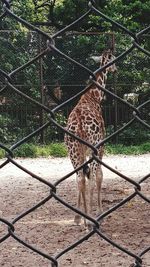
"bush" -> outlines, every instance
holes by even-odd
[[[64,144],[62,143],[53,143],[49,145],[42,146],[26,143],[28,144],[23,144],[19,147],[14,150],[14,156],[17,157],[31,157],[29,158],[38,157],[46,157],[50,156],[59,157],[66,157],[67,155],[67,150]],[[5,154],[5,151],[1,149],[0,150],[0,158],[4,158]]]
[[[52,156],[59,157],[63,157],[67,156],[67,150],[64,144],[56,143],[54,143],[50,145],[50,155]]]
[[[138,155],[146,153],[150,153],[150,143],[144,143],[140,145],[128,145],[128,146],[120,144],[113,145],[111,144],[106,144],[105,149],[105,153],[108,154],[112,154],[116,155],[120,154],[129,155]]]
[[[64,132],[52,123],[44,132],[44,139],[46,143],[53,142],[58,142],[63,141],[64,137]],[[63,114],[59,113],[55,115],[56,122],[62,126],[65,127],[66,123],[66,118]]]
[[[127,146],[132,145],[139,145],[145,142],[147,142],[148,139],[149,141],[150,135],[149,130],[143,126],[138,123],[134,123],[134,124],[130,126],[130,127],[126,129],[121,133],[118,136],[118,141],[119,143]]]
[[[37,149],[36,145],[32,144],[29,144],[27,143],[20,146],[20,147],[15,150],[15,156],[18,157],[36,157],[37,153]]]
[[[145,143],[141,144],[141,146],[140,146],[143,151],[145,151],[145,153],[150,153],[150,142]]]
[[[40,146],[37,146],[37,157],[42,157],[40,156],[45,157],[51,156],[58,157],[66,157],[67,155],[67,150],[64,144],[62,143],[52,143],[52,144]]]
[[[22,145],[14,151],[14,156],[17,157],[46,157],[50,156],[57,157],[66,157],[67,155],[67,150],[64,144],[62,143],[52,143],[52,144],[40,146],[41,145],[25,144]],[[150,143],[148,142],[147,142],[140,145],[133,145],[125,146],[121,144],[106,144],[105,147],[105,154],[112,154],[117,155],[121,154],[128,155],[138,155],[146,153],[150,153]],[[4,158],[5,156],[5,151],[2,149],[0,149],[0,158]]]
[[[50,146],[48,145],[44,145],[46,146],[42,145],[42,146],[40,145],[38,146],[37,147],[37,157],[46,157],[50,156]]]
[[[0,149],[0,159],[5,157],[5,153],[3,149]]]
[[[0,138],[1,142],[5,143],[10,141],[9,139],[11,134],[10,133],[9,129],[7,125],[11,123],[11,119],[5,115],[0,115],[0,126],[1,124],[0,131]]]

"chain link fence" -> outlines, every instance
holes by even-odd
[[[1,15],[1,19],[8,17],[20,23],[26,28],[37,33],[45,43],[41,51],[34,54],[31,46],[29,50],[31,59],[19,62],[17,67],[11,71],[0,69],[1,81],[1,94],[6,94],[10,91],[14,100],[17,95],[23,101],[25,100],[30,105],[42,110],[43,113],[46,114],[46,120],[36,129],[32,130],[29,134],[24,136],[20,141],[15,142],[12,146],[8,147],[2,142],[0,146],[6,153],[6,160],[0,165],[3,169],[9,162],[49,188],[49,195],[35,205],[31,208],[20,214],[11,221],[2,217],[0,219],[1,223],[8,227],[7,234],[1,235],[0,243],[6,242],[10,237],[49,261],[52,267],[59,266],[58,259],[69,251],[74,249],[94,235],[96,235],[125,254],[132,258],[133,262],[132,266],[137,267],[142,267],[142,257],[149,252],[150,247],[143,248],[138,255],[118,244],[104,234],[100,226],[100,222],[106,219],[111,214],[116,211],[138,195],[146,203],[150,203],[149,199],[142,191],[141,185],[150,178],[150,174],[143,176],[138,182],[123,174],[108,165],[96,156],[96,148],[108,142],[128,129],[136,122],[140,128],[150,129],[150,125],[143,117],[143,112],[150,105],[150,100],[146,99],[138,106],[126,101],[116,92],[103,88],[98,88],[104,91],[107,96],[120,104],[124,105],[125,109],[130,110],[130,117],[127,122],[110,134],[95,147],[90,145],[93,150],[93,155],[90,161],[95,160],[101,164],[112,172],[117,174],[121,178],[130,183],[134,187],[134,192],[118,203],[95,218],[86,215],[75,207],[71,205],[57,194],[57,186],[74,174],[77,170],[69,173],[54,183],[52,183],[25,168],[15,160],[15,150],[23,144],[30,141],[34,137],[38,136],[42,132],[48,129],[52,125],[58,128],[63,133],[74,136],[69,132],[56,121],[56,117],[57,113],[73,103],[84,93],[87,88],[77,92],[68,99],[57,105],[53,108],[50,108],[42,102],[33,94],[33,90],[29,90],[27,93],[16,86],[15,80],[17,76],[23,77],[21,73],[26,72],[31,77],[35,70],[34,66],[42,59],[47,58],[54,60],[53,57],[59,58],[60,62],[64,61],[71,66],[78,72],[82,72],[85,81],[90,76],[92,82],[98,86],[95,81],[95,76],[98,71],[102,71],[104,68],[94,71],[84,63],[82,63],[71,56],[57,45],[57,38],[63,36],[76,25],[91,14],[96,14],[109,22],[128,36],[130,40],[130,44],[127,49],[123,48],[114,61],[117,65],[121,62],[124,62],[127,56],[131,55],[130,62],[132,74],[132,53],[135,52],[138,61],[138,52],[147,61],[150,55],[150,52],[145,47],[143,43],[144,37],[149,31],[149,27],[135,34],[102,13],[94,6],[94,1],[90,1],[88,7],[88,11],[81,17],[63,29],[51,35],[34,26],[27,21],[22,19],[15,14],[10,7],[9,1],[3,0],[3,12]],[[56,200],[64,206],[87,219],[93,223],[93,228],[81,238],[68,246],[54,256],[44,252],[29,243],[15,232],[15,226],[17,222],[49,201],[50,206],[52,198]],[[28,66],[33,66],[33,72],[28,72]],[[14,50],[13,57],[17,62],[17,54]],[[82,142],[86,143],[83,139],[77,138]],[[36,79],[33,84],[37,85]],[[40,80],[41,85],[44,82]],[[8,52],[11,50],[8,47]],[[23,52],[26,53],[26,48]],[[40,74],[37,71],[37,76]]]
[[[78,67],[71,64],[62,59],[62,57],[57,57],[52,51],[48,55],[42,57],[22,71],[16,73],[12,79],[15,86],[21,91],[27,94],[51,109],[64,101],[70,97],[84,89],[89,74],[84,71],[78,71]],[[0,118],[1,124],[4,130],[0,132],[1,140],[6,143],[10,143],[25,136],[42,125],[47,120],[42,108],[32,105],[22,98],[14,94],[9,90],[3,92],[0,99]],[[110,75],[107,84],[108,89],[136,106],[145,101],[149,96],[148,87],[149,89],[149,66],[148,57],[145,58],[144,54],[133,51],[126,58],[121,60],[117,63],[119,71],[116,75]],[[69,54],[70,56],[94,71],[95,67],[95,63],[91,60],[91,55],[97,55],[98,50],[100,54],[106,48],[112,45],[118,54],[122,53],[130,43],[130,39],[127,34],[119,33],[74,32],[68,31],[65,36],[58,36],[55,40],[57,47],[62,51]],[[45,37],[38,34],[34,31],[26,30],[24,33],[19,30],[0,30],[0,41],[1,65],[3,70],[9,72],[36,55],[39,54],[46,45]],[[103,102],[103,116],[105,121],[106,133],[111,134],[129,120],[132,116],[132,110],[128,108],[122,103],[112,98],[111,95],[105,94],[105,99]],[[118,140],[119,143],[126,144],[138,144],[147,140],[148,136],[148,130],[144,129],[139,131],[138,126],[134,126],[112,141]],[[39,135],[38,142],[45,143],[63,141],[63,135],[60,129],[54,127],[49,131],[47,130]],[[73,101],[60,111],[63,123],[67,119],[68,115],[77,101]],[[143,114],[143,119],[148,122],[150,119],[148,107],[144,107]],[[147,48],[150,39],[148,34],[144,34],[144,40]],[[132,58],[132,75],[127,69]],[[59,88],[61,92],[60,100],[54,93]],[[1,89],[4,85],[4,77],[1,75],[0,84]],[[133,138],[136,134],[137,138]],[[11,132],[11,135],[6,133]]]

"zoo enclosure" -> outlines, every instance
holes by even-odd
[[[142,104],[138,105],[137,107],[125,101],[115,93],[108,90],[96,82],[95,77],[96,73],[103,70],[107,65],[95,71],[93,71],[85,65],[75,60],[59,49],[55,43],[56,37],[60,36],[83,19],[93,12],[102,17],[130,36],[132,37],[130,45],[122,53],[118,55],[114,62],[118,63],[120,60],[124,60],[127,55],[131,55],[133,51],[136,51],[143,54],[146,58],[150,56],[150,52],[145,48],[141,42],[143,35],[147,33],[150,29],[149,27],[135,34],[131,32],[127,29],[109,18],[95,7],[94,1],[89,2],[88,11],[79,19],[60,31],[49,36],[44,31],[40,30],[26,21],[21,19],[12,12],[9,3],[9,1],[3,0],[3,12],[1,15],[1,19],[7,17],[12,18],[19,22],[26,27],[35,31],[39,34],[43,36],[48,40],[47,45],[44,51],[34,57],[33,59],[21,64],[11,72],[0,68],[3,86],[1,89],[1,94],[7,94],[7,90],[13,92],[12,98],[15,94],[41,109],[47,114],[47,121],[40,127],[26,136],[14,143],[9,148],[2,142],[0,146],[6,153],[6,160],[1,164],[1,168],[5,168],[6,164],[12,164],[26,173],[31,177],[46,185],[50,193],[28,210],[28,208],[22,213],[17,216],[12,220],[2,217],[0,218],[0,222],[8,229],[2,233],[0,241],[2,243],[9,239],[10,237],[49,261],[53,267],[59,266],[59,259],[65,254],[87,240],[90,242],[90,237],[94,235],[106,241],[106,242],[130,257],[133,263],[132,266],[137,267],[142,267],[142,257],[150,251],[150,247],[143,248],[137,255],[128,249],[115,242],[111,239],[107,237],[107,233],[103,233],[103,229],[99,225],[102,219],[105,220],[111,214],[116,211],[138,195],[145,203],[150,203],[149,199],[142,191],[141,185],[150,178],[150,174],[149,173],[136,181],[128,176],[121,173],[114,168],[111,167],[97,157],[97,149],[115,136],[117,136],[128,128],[135,122],[139,123],[139,127],[144,127],[149,130],[150,126],[142,117],[143,112],[143,108],[145,108],[150,104],[150,100],[143,101]],[[54,125],[67,134],[85,144],[92,149],[93,153],[92,157],[80,167],[62,177],[54,183],[52,183],[37,175],[36,172],[31,172],[15,161],[15,149],[30,140],[49,127],[50,125]],[[121,127],[94,146],[69,132],[56,121],[56,116],[57,112],[77,98],[90,88],[93,84],[117,101],[132,111],[132,116],[126,124]],[[58,195],[57,188],[59,184],[68,178],[77,171],[92,161],[95,160],[126,181],[133,187],[133,192],[106,211],[94,218],[85,214],[81,211],[71,205]],[[56,52],[56,56],[64,58],[71,64],[86,73],[86,76],[91,76],[91,84],[81,91],[62,103],[51,109],[39,101],[30,93],[32,97],[19,90],[15,84],[14,79],[15,75],[20,74],[22,70],[27,70],[29,65],[51,52]],[[87,219],[94,225],[91,231],[75,242],[67,247],[63,248],[61,252],[54,251],[53,253],[44,252],[39,248],[37,248],[18,235],[14,225],[23,218],[45,204],[47,202],[51,203],[52,198],[59,202],[64,206]],[[112,61],[109,65],[113,64]]]
[[[72,66],[63,61],[52,53],[48,58],[44,57],[39,58],[34,65],[29,65],[28,69],[15,75],[14,83],[17,88],[21,91],[35,97],[39,101],[43,104],[51,108],[51,109],[68,98],[81,91],[85,86],[88,76],[86,72],[80,72],[76,66]],[[28,134],[43,124],[46,119],[42,108],[30,104],[16,95],[14,98],[10,91],[1,95],[0,102],[0,121],[4,130],[0,133],[1,138],[5,143],[9,143]],[[130,41],[129,35],[120,33],[72,32],[67,31],[64,37],[57,36],[55,41],[60,49],[77,59],[83,64],[87,64],[94,71],[97,66],[93,62],[90,58],[93,55],[99,54],[106,48],[112,46],[115,51],[116,55],[122,52]],[[1,30],[0,46],[2,57],[1,65],[5,70],[10,71],[23,61],[28,60],[41,52],[46,44],[46,38],[34,31],[27,30],[22,37],[22,33],[18,31]],[[132,75],[128,68],[131,55],[125,61],[121,61],[117,63],[118,71],[116,75],[110,77],[107,83],[107,88],[123,98],[125,94],[131,93],[137,95],[138,97],[134,104],[137,105],[143,102],[149,95],[148,91],[149,83],[148,60],[145,60],[142,53],[137,58],[133,53],[133,71]],[[106,98],[103,104],[103,112],[107,133],[110,134],[117,130],[117,128],[127,122],[132,116],[132,111],[123,104],[113,99],[110,95],[106,94]],[[143,142],[147,140],[147,130],[138,130],[137,126],[135,133],[133,129],[122,136],[117,137],[117,141],[124,144],[131,144]],[[54,141],[63,141],[63,135],[60,129],[52,125],[51,130],[40,133],[38,142],[47,143]],[[58,121],[63,127],[69,113],[72,109],[75,103],[71,102],[62,111]],[[58,87],[62,92],[61,100],[54,96],[54,89]],[[143,119],[149,122],[150,116],[147,107],[143,111]],[[144,34],[143,37],[146,42],[147,47],[149,47],[150,39],[150,34]],[[4,87],[3,78],[1,75],[0,86],[2,88]],[[6,130],[13,133],[7,137]],[[130,99],[131,105],[134,100]],[[16,54],[18,58],[18,63],[16,60]],[[133,138],[136,134],[137,138]],[[78,50],[81,46],[81,51]]]

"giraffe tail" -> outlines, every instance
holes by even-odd
[[[86,164],[83,168],[83,173],[88,177],[86,178],[90,179],[90,167],[87,165]]]

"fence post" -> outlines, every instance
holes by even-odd
[[[118,119],[118,105],[116,97],[113,102],[114,108],[114,131],[117,131]],[[113,76],[113,91],[116,96],[117,94],[116,81],[117,77],[116,73],[114,73]],[[115,47],[115,35],[113,31],[112,34],[112,41],[111,39],[112,45],[112,51],[114,55],[116,50]],[[118,143],[118,135],[116,135],[115,138],[115,143]]]
[[[43,92],[45,91],[43,91],[44,87],[43,74],[43,60],[41,56],[39,59],[39,75],[40,79],[39,77],[40,83],[40,91],[41,103],[44,104],[44,96]],[[44,122],[44,113],[42,107],[40,110],[40,126],[42,126]],[[41,35],[39,35],[39,53],[43,52],[42,51],[42,42]],[[44,131],[41,131],[40,138],[40,143],[42,143],[43,144],[45,140],[44,139]]]

